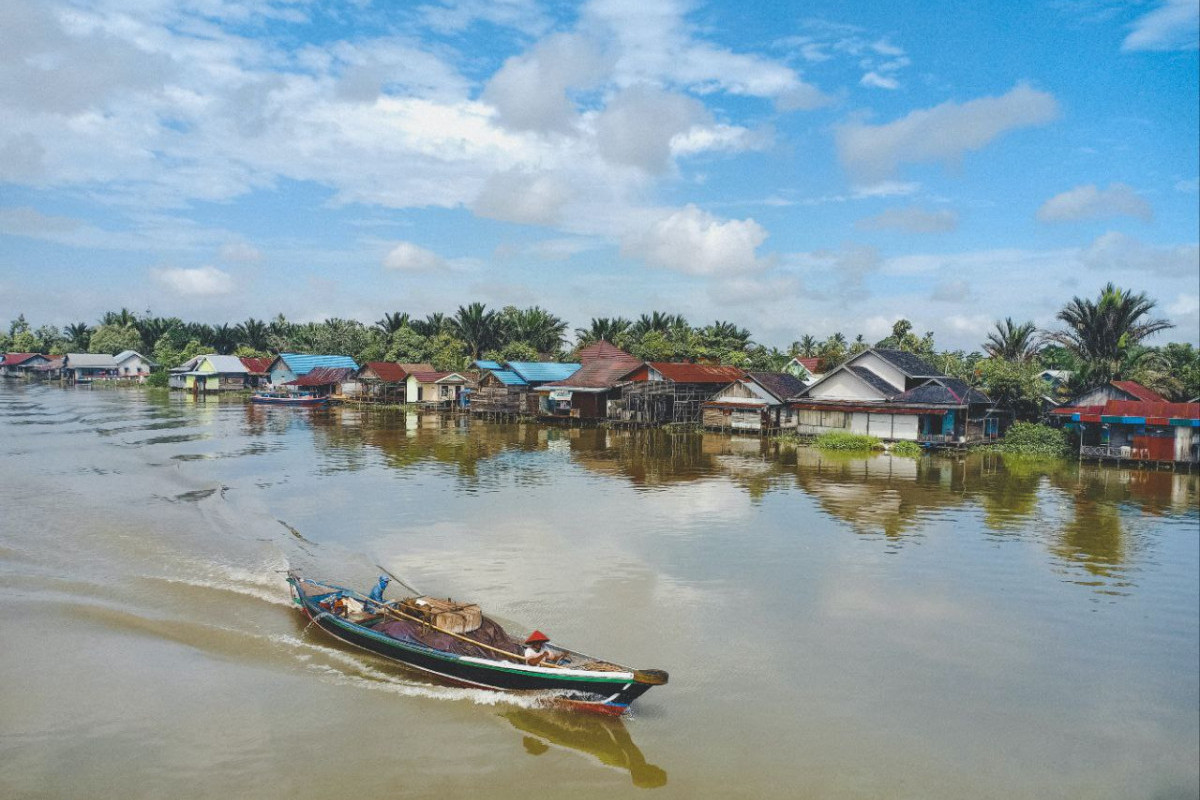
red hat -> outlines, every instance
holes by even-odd
[[[541,642],[548,642],[550,638],[539,630],[535,630],[525,641],[526,644],[531,644]]]

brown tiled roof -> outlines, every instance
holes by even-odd
[[[822,359],[819,357],[798,357],[794,359],[812,374],[822,374]]]
[[[650,362],[650,366],[661,374],[665,379],[680,383],[719,384],[727,384],[742,378],[746,373],[741,368],[729,366],[720,366],[685,363],[663,362]]]
[[[567,379],[543,384],[538,388],[587,389],[594,389],[598,390],[612,388],[622,378],[642,366],[642,362],[629,354],[618,351],[623,357],[604,358],[583,362],[583,366]]]
[[[395,362],[375,361],[365,363],[359,373],[369,368],[381,381],[389,383],[398,383],[406,380],[408,373],[400,364]]]
[[[422,372],[433,372],[437,370],[429,363],[404,363],[402,362],[397,365],[407,374],[412,374]]]
[[[317,386],[333,384],[343,382],[353,374],[354,370],[344,367],[337,368],[327,367],[316,367],[307,374],[287,383],[286,385],[301,386]]]
[[[578,354],[578,362],[585,365],[592,361],[608,359],[632,359],[633,356],[605,340],[599,340],[589,344],[581,349]]]

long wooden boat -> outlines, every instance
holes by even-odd
[[[402,609],[411,608],[406,601],[391,601],[380,606],[352,589],[302,577],[292,569],[287,576],[295,603],[318,626],[339,640],[436,676],[458,685],[504,691],[543,693],[551,703],[615,716],[623,713],[633,701],[654,686],[668,682],[666,671],[633,669],[555,645],[553,649],[567,656],[557,665],[527,665],[523,656],[523,645],[485,616],[482,627],[474,633],[454,634],[406,614]],[[338,611],[338,599],[347,597],[365,603],[367,611],[359,616]]]
[[[301,407],[313,407],[326,405],[330,400],[326,397],[307,395],[295,395],[267,392],[269,393],[256,393],[250,397],[251,403],[262,404]]]

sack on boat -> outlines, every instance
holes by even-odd
[[[451,601],[427,596],[408,598],[400,602],[399,610],[443,630],[459,634],[469,633],[478,629],[482,623],[482,615],[480,607],[476,604],[456,604]]]

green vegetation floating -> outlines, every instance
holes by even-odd
[[[818,449],[832,451],[848,451],[867,452],[882,449],[882,442],[877,438],[872,436],[840,432],[829,432],[816,437],[813,443]]]
[[[912,458],[918,458],[922,455],[924,451],[918,443],[910,441],[898,441],[891,446],[889,451],[892,455],[896,456]]]
[[[1067,432],[1037,423],[1017,422],[1008,429],[1004,439],[996,444],[986,446],[992,451],[1015,455],[1053,457],[1067,457],[1071,452]]]

